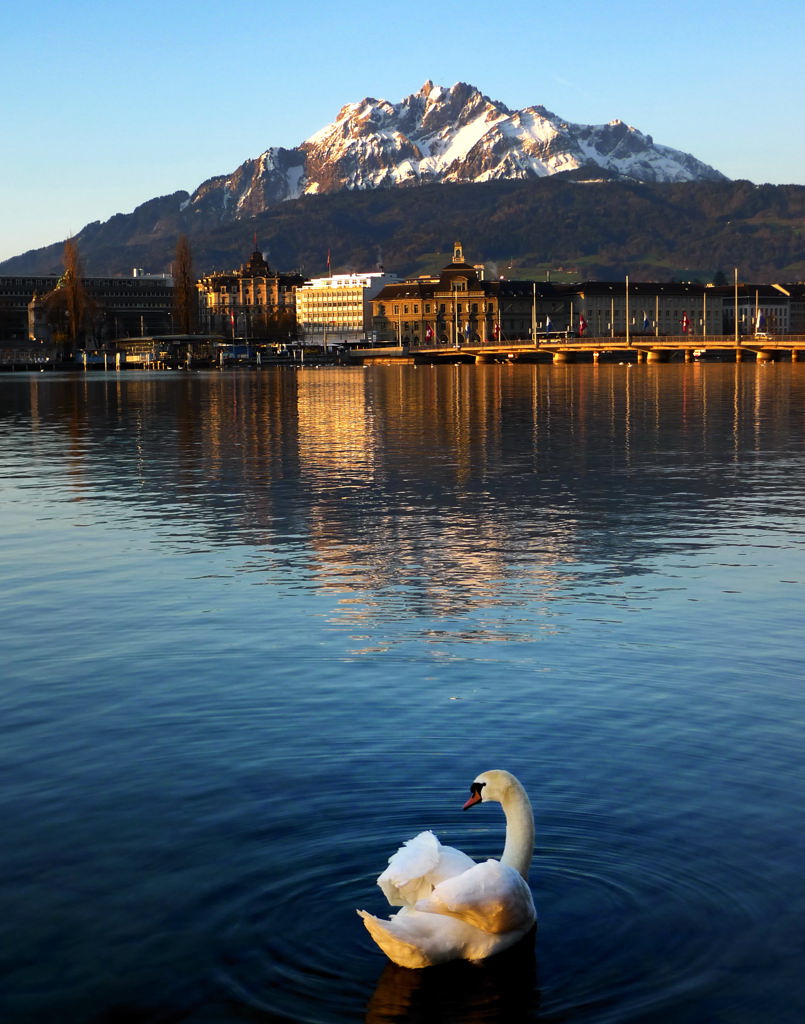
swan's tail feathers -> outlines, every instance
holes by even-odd
[[[386,955],[395,963],[401,966],[411,968],[419,968],[429,966],[433,962],[424,952],[413,943],[404,939],[394,931],[394,922],[382,920],[363,910],[356,911],[363,920],[365,926],[375,942]]]

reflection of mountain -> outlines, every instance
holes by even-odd
[[[53,461],[55,474],[67,460],[72,498],[83,498],[112,522],[148,517],[167,544],[250,546],[249,568],[259,571],[294,558],[323,585],[344,591],[338,615],[346,622],[427,610],[443,617],[484,606],[503,578],[516,576],[523,598],[543,600],[580,574],[637,574],[670,512],[679,507],[689,508],[690,529],[678,544],[693,545],[699,517],[756,515],[760,503],[778,501],[779,465],[802,452],[805,383],[794,368],[724,366],[472,367],[288,370],[206,375],[36,376],[4,385],[0,421],[7,431],[32,416],[33,435],[12,435],[24,458]],[[757,459],[752,498],[737,491],[735,459]],[[611,488],[622,494],[621,512],[612,512]]]

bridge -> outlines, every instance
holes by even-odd
[[[741,362],[746,357],[762,362],[784,359],[796,362],[805,350],[805,335],[753,336],[715,335],[655,336],[651,335],[607,336],[594,337],[550,337],[538,339],[536,343],[528,339],[466,343],[456,346],[425,344],[391,347],[352,349],[349,354],[351,362],[405,361],[419,363],[461,362],[470,363],[517,362],[539,362],[570,363],[577,360],[598,362],[603,355],[616,356],[625,361],[663,363],[674,357],[681,357],[686,363],[709,353],[721,353]]]

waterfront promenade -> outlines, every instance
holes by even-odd
[[[805,334],[772,336],[701,335],[561,337],[538,339],[536,343],[527,338],[463,344],[456,346],[426,344],[391,346],[344,346],[326,351],[319,345],[307,345],[303,342],[288,346],[281,355],[264,350],[265,346],[239,346],[237,358],[233,354],[237,347],[222,347],[220,357],[190,358],[184,348],[196,349],[195,338],[184,336],[173,345],[170,360],[165,357],[165,339],[142,339],[135,350],[117,354],[114,347],[104,352],[81,354],[70,365],[77,369],[160,369],[200,367],[214,365],[223,368],[249,365],[259,368],[274,365],[302,366],[322,363],[348,365],[393,362],[423,364],[443,363],[552,362],[557,364],[606,360],[657,363],[715,358],[721,361],[796,362],[805,357]],[[65,368],[55,347],[16,342],[0,343],[0,368],[6,371]]]

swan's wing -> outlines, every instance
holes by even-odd
[[[451,916],[489,933],[501,933],[528,929],[537,919],[530,887],[515,869],[493,859],[473,866],[459,875],[442,881],[430,894],[417,901],[416,910],[435,914]]]
[[[377,881],[391,906],[411,906],[423,897],[429,895],[434,887],[446,879],[465,871],[474,864],[471,858],[454,848],[442,846],[432,831],[425,831],[405,843],[389,860],[389,864]]]
[[[407,968],[420,968],[460,958],[472,960],[482,959],[506,947],[521,936],[495,935],[482,931],[456,918],[438,914],[422,913],[410,908],[404,908],[390,919],[382,920],[362,910],[358,912],[371,936],[384,953],[395,963]]]

